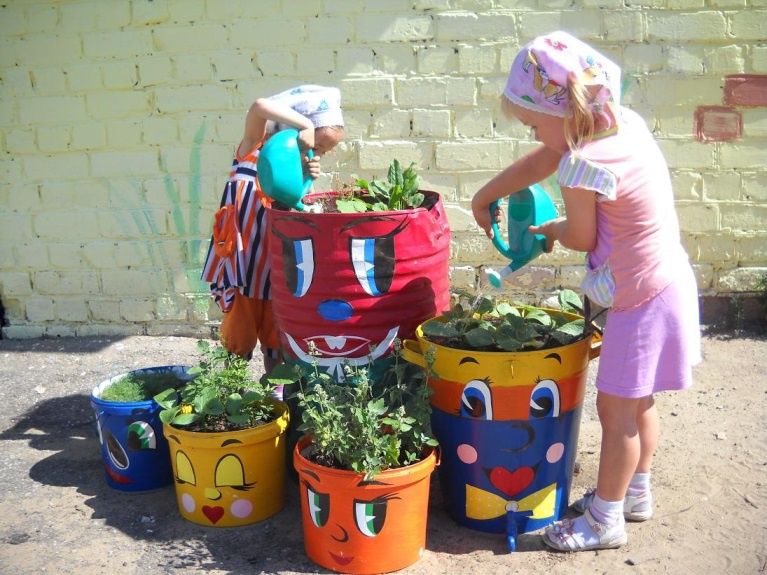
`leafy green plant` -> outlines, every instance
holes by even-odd
[[[200,340],[197,346],[202,355],[201,361],[187,372],[195,377],[179,390],[169,389],[155,396],[155,400],[162,409],[159,416],[163,423],[196,431],[211,432],[244,429],[272,421],[275,417],[274,385],[263,376],[259,382],[252,378],[247,369],[247,361],[236,355],[231,354],[219,344],[212,346],[208,341]]]
[[[345,382],[339,383],[315,365],[310,368],[284,365],[278,367],[268,376],[282,382],[290,380],[298,383],[299,390],[290,397],[295,400],[302,421],[298,430],[312,437],[312,444],[306,456],[321,465],[364,473],[367,480],[386,469],[402,467],[419,461],[430,447],[437,447],[437,441],[431,436],[429,394],[425,371],[421,368],[401,360],[399,342],[395,342],[393,363],[378,381],[371,381],[367,368],[345,364]]]
[[[435,321],[426,322],[422,327],[424,336],[432,342],[447,347],[480,351],[502,351],[511,352],[544,349],[566,345],[586,337],[586,321],[582,318],[574,319],[562,313],[524,304],[499,301],[481,295],[473,297],[463,293],[464,304],[460,301]],[[557,296],[563,312],[582,314],[583,308],[580,297],[571,290],[562,290]]]
[[[130,402],[145,401],[150,399],[162,391],[179,387],[183,382],[174,372],[131,372],[112,382],[100,395],[100,399],[107,401],[120,402]]]
[[[419,191],[419,179],[415,169],[415,163],[411,163],[407,169],[403,170],[398,160],[394,159],[389,166],[386,180],[374,179],[370,181],[362,179],[355,179],[355,185],[359,193],[343,194],[336,200],[336,209],[342,213],[376,211],[387,211],[400,210],[419,207],[424,203],[425,195]]]

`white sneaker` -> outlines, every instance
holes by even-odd
[[[596,521],[587,508],[583,516],[575,519],[566,519],[555,523],[544,529],[543,540],[546,545],[556,550],[569,552],[602,549],[611,549],[621,547],[627,543],[627,536],[623,520],[612,526],[605,525]]]
[[[652,495],[649,490],[637,496],[626,495],[624,499],[624,518],[629,521],[640,522],[645,521],[651,518],[653,514],[652,501]],[[590,489],[579,499],[570,505],[571,508],[580,513],[584,513],[590,505],[595,495],[595,489]]]

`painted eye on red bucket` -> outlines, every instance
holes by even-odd
[[[130,450],[137,451],[151,449],[156,449],[156,438],[154,430],[150,424],[144,421],[136,421],[129,424],[128,428],[127,445]]]
[[[355,522],[360,532],[367,537],[376,537],[382,530],[386,519],[387,503],[385,499],[371,501],[363,501],[355,500],[354,506]]]
[[[553,380],[540,380],[534,388],[531,394],[530,405],[530,418],[539,419],[547,417],[558,417],[560,414],[560,395],[559,388]]]
[[[295,297],[303,297],[308,291],[312,283],[315,264],[313,244],[311,238],[299,239],[292,240],[280,236],[282,242],[283,262],[283,268],[288,288]]]
[[[350,244],[350,251],[351,259],[357,280],[365,292],[371,296],[380,296],[388,292],[392,284],[395,263],[394,252],[394,235],[389,235],[384,237],[374,238],[352,238]]]
[[[471,380],[464,388],[461,399],[460,414],[463,417],[467,417],[479,419],[492,420],[493,418],[492,393],[487,382],[482,380]]]
[[[307,485],[306,486],[307,501],[309,510],[309,515],[313,524],[317,527],[322,527],[326,524],[329,517],[330,509],[330,499],[328,494],[320,493],[315,491]]]

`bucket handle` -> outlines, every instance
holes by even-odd
[[[421,351],[420,344],[418,341],[410,339],[404,339],[402,342],[402,346],[400,352],[403,358],[410,363],[417,365],[423,368],[426,368],[426,361]]]

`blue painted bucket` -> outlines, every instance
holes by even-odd
[[[96,415],[96,422],[107,485],[115,489],[125,491],[142,491],[155,489],[171,484],[173,480],[168,445],[162,431],[162,424],[159,418],[160,406],[152,400],[129,402],[106,401],[101,398],[102,393],[116,381],[128,375],[172,373],[181,381],[188,381],[193,378],[188,373],[189,366],[174,365],[140,369],[118,375],[102,382],[93,388],[90,400]]]

